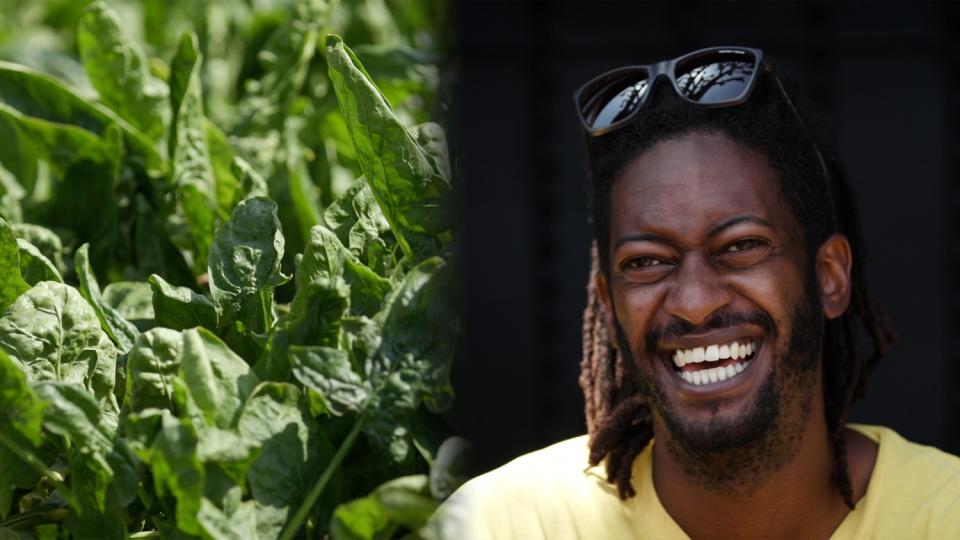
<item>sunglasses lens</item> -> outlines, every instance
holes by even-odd
[[[737,101],[743,98],[750,89],[757,67],[757,60],[754,54],[748,51],[724,50],[702,56],[695,57],[678,65],[675,71],[675,77],[678,89],[683,96],[692,101],[703,104],[718,104]]]
[[[648,77],[645,69],[625,73],[621,73],[596,81],[585,88],[581,94],[581,113],[586,124],[592,129],[601,129],[612,125],[628,117],[638,108],[645,98],[648,90]]]

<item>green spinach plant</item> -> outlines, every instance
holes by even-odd
[[[431,537],[426,519],[457,484],[464,443],[449,434],[441,415],[451,404],[450,372],[459,332],[451,257],[454,221],[448,208],[453,185],[444,130],[429,120],[440,106],[437,58],[410,46],[443,4],[298,0],[259,11],[242,2],[146,2],[132,19],[104,3],[50,2],[48,20],[66,21],[77,48],[39,56],[8,45],[0,50],[0,155],[0,538],[350,538]],[[352,51],[334,31],[368,42]],[[146,45],[129,32],[130,21],[143,23]]]

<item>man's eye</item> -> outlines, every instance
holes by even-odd
[[[635,257],[637,258],[630,259],[624,262],[622,266],[623,269],[644,269],[664,265],[663,261],[650,257]]]
[[[733,253],[744,252],[760,246],[764,244],[762,240],[750,238],[752,239],[744,239],[736,241],[727,248],[727,253]]]

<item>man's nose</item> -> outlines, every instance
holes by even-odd
[[[728,285],[723,280],[718,269],[705,257],[699,254],[690,253],[682,259],[664,304],[664,308],[671,314],[694,325],[701,325],[717,310],[731,303],[733,295]]]

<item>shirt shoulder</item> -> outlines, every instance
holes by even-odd
[[[878,442],[879,450],[873,474],[865,496],[858,505],[858,510],[863,506],[863,519],[856,536],[875,538],[960,538],[960,458],[933,447],[908,441],[893,430],[884,427],[855,425],[854,428]]]
[[[498,539],[566,539],[609,538],[612,531],[622,531],[634,538],[633,529],[639,525],[630,505],[620,500],[614,487],[605,480],[603,466],[593,467],[589,464],[588,438],[585,434],[521,456],[494,470],[468,481],[443,504],[435,517],[433,526],[442,533],[433,536],[440,538],[475,540]]]

